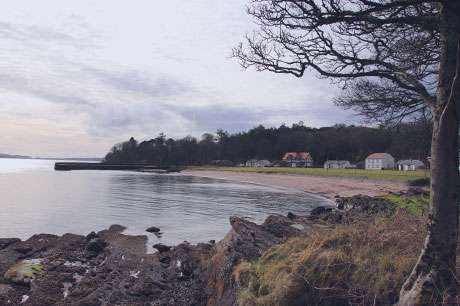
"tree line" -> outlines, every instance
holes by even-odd
[[[156,138],[140,142],[133,138],[114,146],[105,157],[105,162],[112,163],[145,163],[159,165],[207,165],[217,161],[230,161],[236,164],[244,162],[250,159],[267,159],[271,161],[280,160],[285,153],[292,151],[299,152],[306,151],[311,153],[316,165],[320,166],[328,159],[348,160],[354,163],[362,162],[370,153],[379,152],[388,152],[398,159],[418,159],[424,161],[429,156],[431,133],[431,125],[425,121],[420,121],[413,123],[402,123],[395,127],[370,127],[338,124],[333,126],[317,128],[309,127],[300,122],[291,126],[282,125],[278,127],[265,128],[262,124],[247,131],[231,134],[219,129],[215,134],[207,133],[203,134],[200,139],[190,136],[178,139],[169,138],[161,132]]]

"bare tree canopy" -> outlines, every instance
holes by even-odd
[[[243,67],[255,66],[259,70],[267,70],[278,73],[288,73],[301,78],[307,69],[312,69],[324,77],[334,78],[350,88],[358,77],[368,79],[363,83],[354,84],[356,92],[361,89],[370,89],[371,85],[378,84],[377,89],[383,89],[383,84],[389,88],[395,88],[406,97],[394,104],[391,108],[396,111],[395,105],[405,102],[403,109],[394,113],[397,117],[421,110],[427,105],[434,104],[440,53],[439,22],[439,5],[434,1],[412,1],[406,0],[394,1],[340,0],[331,1],[297,0],[252,0],[247,11],[253,16],[260,27],[259,31],[247,36],[246,41],[233,50],[235,56],[239,58]],[[338,103],[350,107],[350,96],[345,96],[343,100],[338,99]],[[384,101],[375,100],[380,110],[391,97],[387,96]],[[368,108],[363,114],[371,115]]]
[[[433,122],[433,129],[431,153],[431,206],[427,238],[417,264],[401,291],[399,305],[415,305],[458,304],[458,288],[455,274],[460,194],[460,177],[458,169],[458,140],[460,117],[460,0],[425,1],[421,0],[250,0],[248,12],[259,26],[258,30],[246,37],[245,41],[233,49],[234,56],[238,58],[244,68],[254,66],[257,70],[290,74],[301,78],[307,70],[316,71],[320,76],[333,79],[345,89],[341,97],[337,98],[336,104],[357,110],[370,119],[382,121],[400,120],[408,116],[418,117],[429,113]]]

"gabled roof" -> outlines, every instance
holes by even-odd
[[[366,158],[369,159],[382,159],[386,157],[393,157],[390,154],[386,153],[374,153],[370,155]]]
[[[285,160],[312,160],[312,158],[309,152],[286,152],[282,159]]]

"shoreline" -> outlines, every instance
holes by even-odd
[[[233,306],[238,302],[242,278],[235,278],[239,265],[257,260],[273,246],[281,245],[290,239],[303,237],[308,233],[313,233],[355,220],[364,220],[380,213],[389,214],[396,206],[385,199],[357,196],[358,197],[337,199],[337,208],[319,207],[308,215],[300,216],[290,213],[286,216],[271,215],[260,225],[240,217],[230,217],[231,228],[221,240],[192,244],[185,242],[172,246],[157,244],[155,253],[146,253],[147,235],[124,235],[124,226],[114,225],[105,230],[90,233],[86,236],[71,234],[58,235],[38,234],[24,241],[13,238],[0,238],[0,305],[13,305],[100,306],[104,305],[125,306],[163,305],[168,306]]]
[[[251,173],[235,172],[219,170],[184,170],[178,175],[185,175],[235,181],[242,183],[248,183],[280,188],[279,187],[294,189],[322,197],[333,201],[336,197],[350,197],[358,195],[364,195],[373,197],[386,195],[392,192],[406,192],[409,188],[408,183],[399,181],[377,180],[365,178],[343,177],[331,177],[308,175],[284,174]]]

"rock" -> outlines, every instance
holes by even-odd
[[[373,197],[358,195],[359,196],[348,197],[336,199],[336,205],[339,210],[350,211],[372,215],[379,213],[392,213],[395,208],[395,204],[383,198]]]
[[[169,246],[164,245],[164,244],[159,243],[154,245],[153,244],[153,248],[157,249],[159,253],[162,253],[170,251],[171,247]]]
[[[206,272],[207,276],[208,305],[214,305],[227,306],[237,304],[237,285],[233,276],[234,268],[243,260],[250,261],[259,257],[269,248],[275,244],[281,243],[284,239],[277,236],[281,234],[275,224],[275,220],[288,219],[282,216],[276,217],[271,217],[270,221],[267,219],[263,225],[259,225],[244,219],[237,217],[231,217],[230,222],[232,229],[224,238],[214,246],[215,252],[209,262],[208,267]],[[285,227],[294,232],[295,230],[288,225]],[[268,229],[274,230],[276,228],[276,235]]]
[[[302,231],[306,228],[301,224],[296,224],[298,223],[290,225],[291,227],[296,229],[300,231]]]
[[[10,285],[6,284],[0,284],[0,296],[4,296],[10,292],[14,288]]]
[[[20,242],[21,242],[21,240],[17,238],[0,238],[0,250],[5,248],[15,243]]]
[[[160,257],[159,260],[160,262],[166,264],[170,264],[171,260],[171,258],[167,256],[163,256],[165,257]]]
[[[291,219],[291,220],[296,218],[297,217],[294,213],[290,212],[288,212],[287,217],[287,218]]]
[[[310,212],[311,217],[312,216],[317,216],[325,213],[332,212],[332,208],[328,207],[320,206],[315,208]]]
[[[214,240],[210,240],[209,243],[209,244],[214,245],[216,241],[213,239]]]
[[[153,226],[150,227],[145,230],[150,233],[158,233],[160,232],[160,228]]]
[[[31,252],[33,248],[29,246],[18,246],[13,249],[19,253],[24,254]]]
[[[107,246],[107,242],[104,240],[100,238],[94,238],[87,244],[86,249],[88,251],[97,254],[101,253],[105,248]]]
[[[17,263],[6,271],[4,275],[5,280],[13,283],[22,284],[28,284],[38,275],[44,272],[45,267],[44,266],[41,259],[34,259],[30,260],[23,260]]]
[[[86,236],[86,240],[88,241],[91,241],[93,239],[98,238],[98,236],[94,231],[90,233]]]

